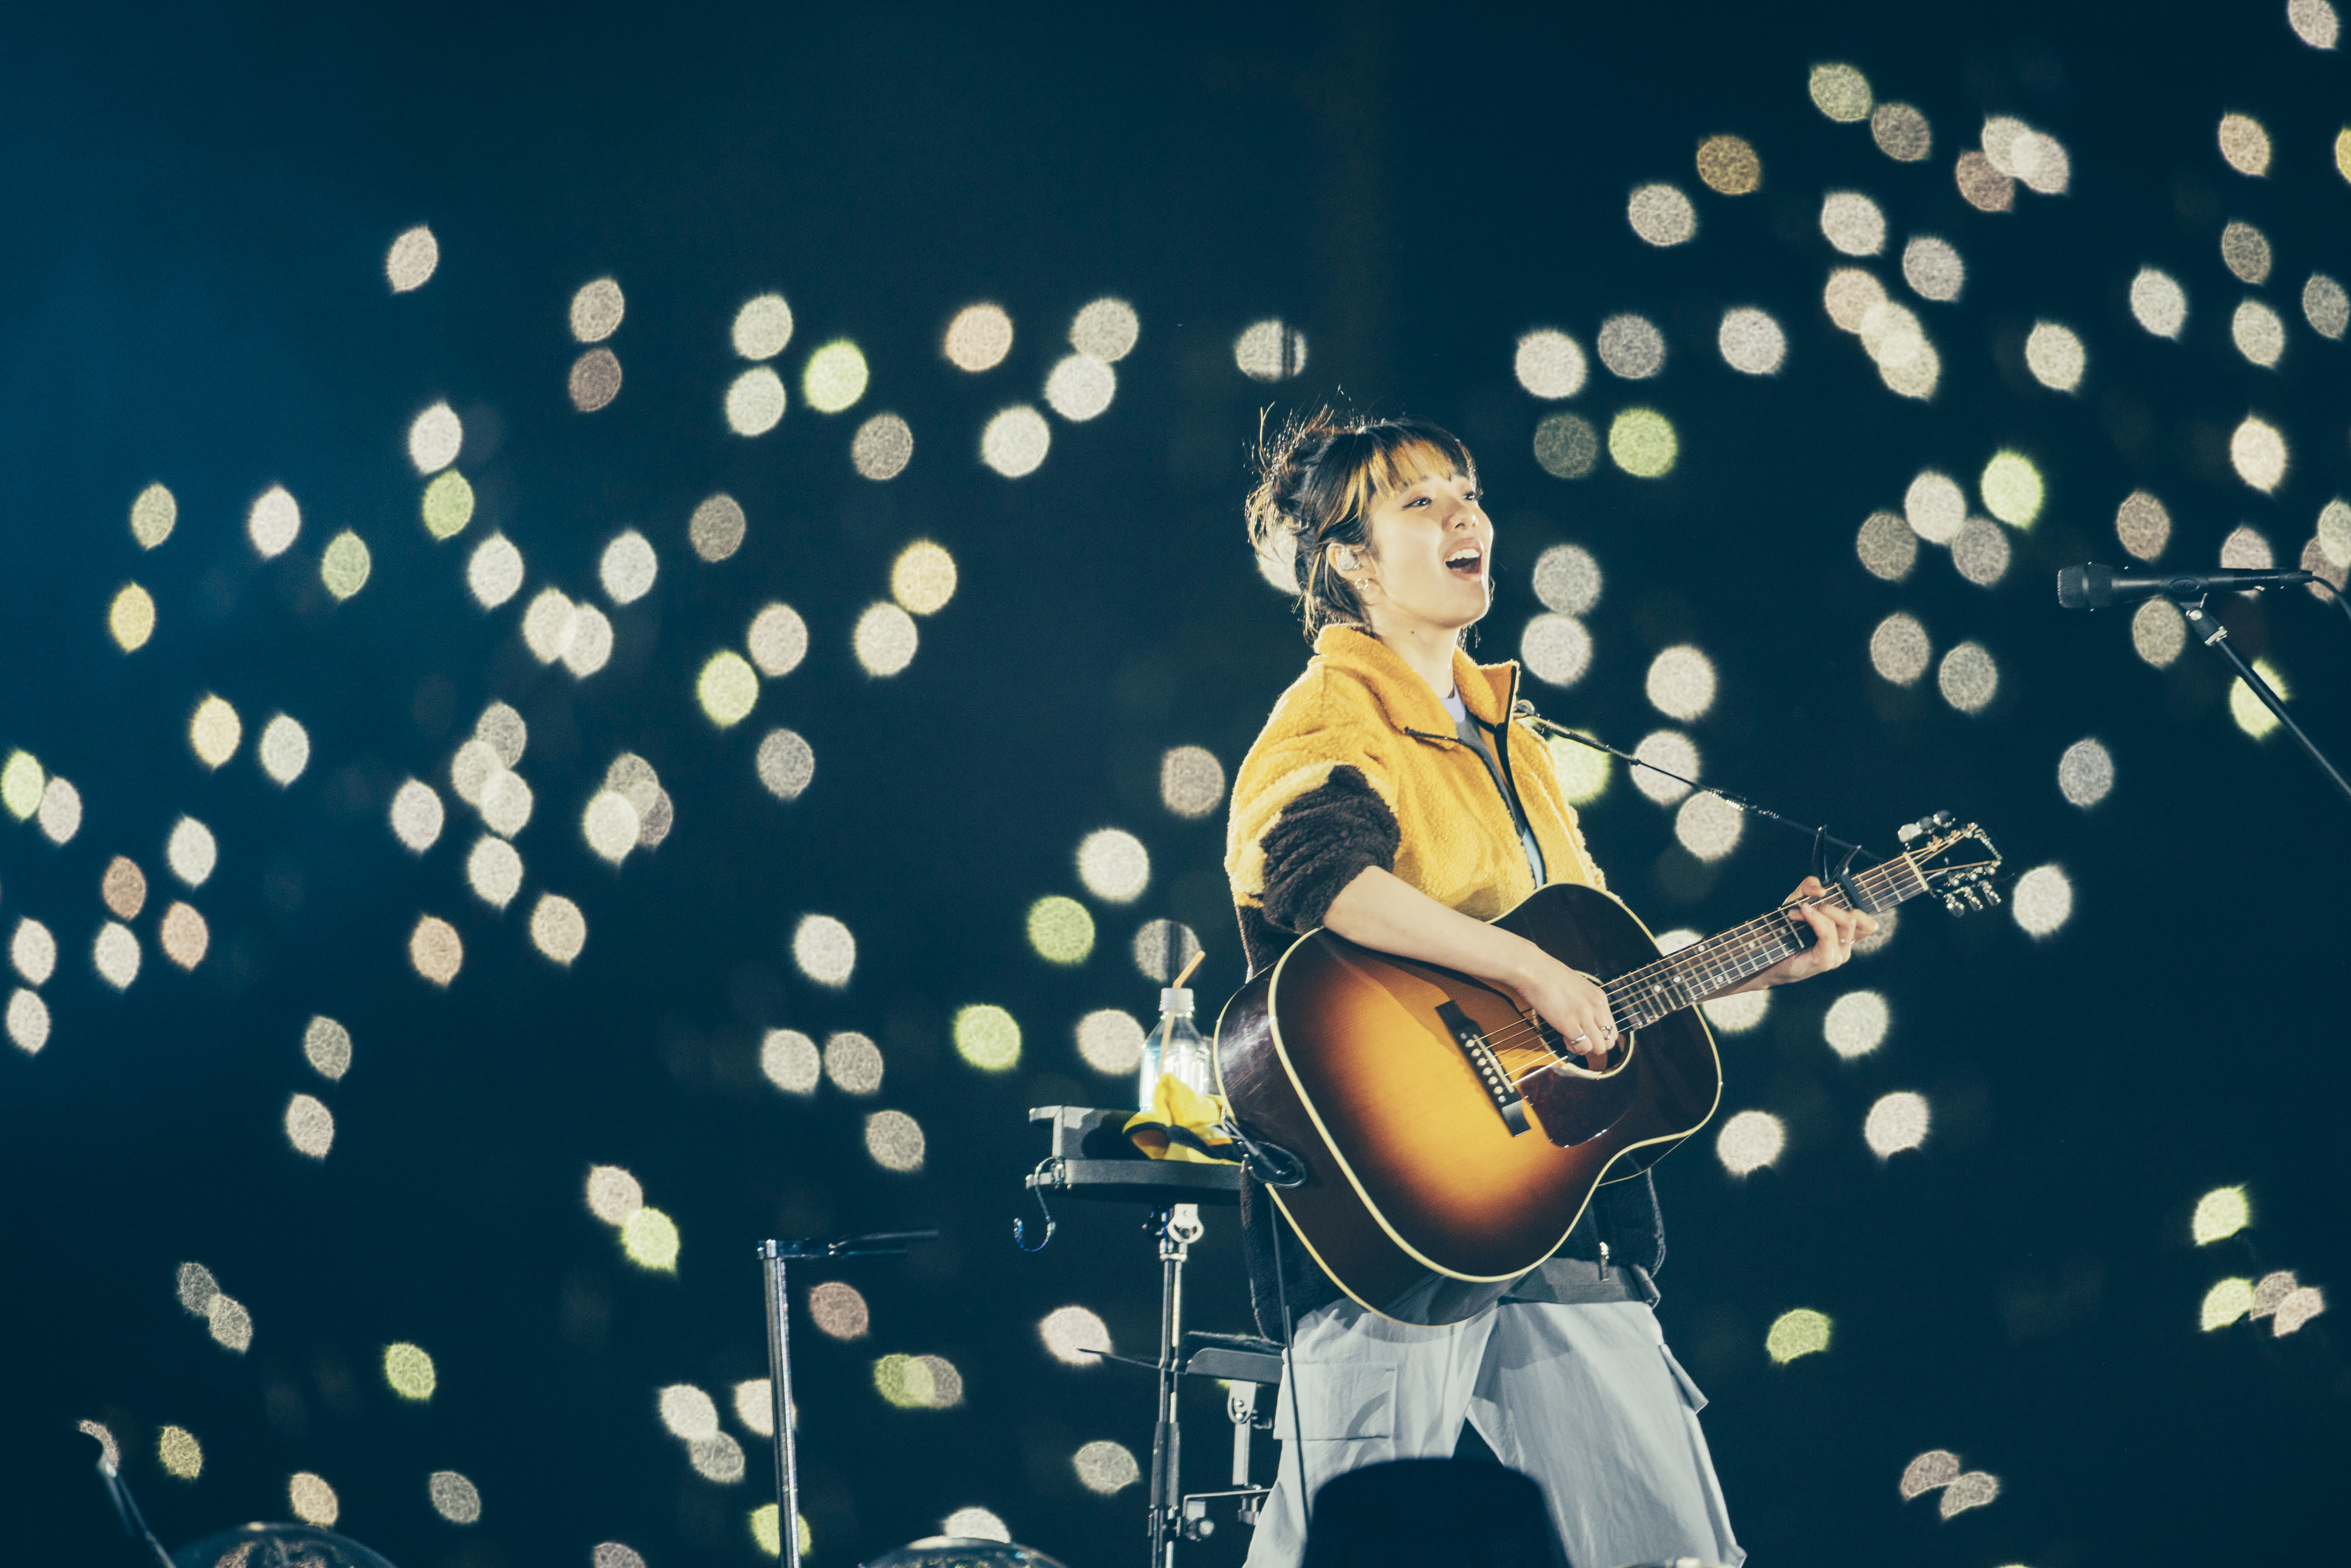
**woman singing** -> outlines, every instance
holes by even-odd
[[[1601,989],[1528,940],[1488,924],[1552,880],[1603,886],[1541,741],[1510,717],[1516,667],[1475,664],[1460,643],[1490,606],[1495,538],[1469,452],[1453,434],[1420,420],[1339,421],[1325,412],[1262,444],[1248,521],[1260,551],[1290,554],[1314,657],[1281,698],[1238,771],[1233,792],[1226,862],[1251,972],[1270,965],[1299,935],[1321,927],[1364,946],[1465,972],[1512,994],[1601,1065],[1616,1032]],[[1458,1325],[1422,1328],[1379,1316],[1341,1294],[1253,1186],[1244,1197],[1244,1235],[1259,1321],[1270,1337],[1286,1332],[1273,1272],[1277,1245],[1297,1372],[1275,1424],[1285,1448],[1280,1478],[1257,1528],[1249,1568],[1289,1568],[1303,1551],[1300,1442],[1309,1490],[1360,1464],[1485,1448],[1541,1483],[1574,1568],[1687,1557],[1729,1565],[1742,1562],[1697,1416],[1704,1400],[1667,1348],[1652,1308],[1665,1242],[1655,1191],[1647,1175],[1602,1186],[1565,1243],[1495,1305]],[[1807,911],[1815,944],[1737,988],[1778,985],[1842,965],[1870,916],[1818,905]]]

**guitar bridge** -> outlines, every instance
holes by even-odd
[[[1511,1082],[1482,1030],[1457,1004],[1449,1000],[1438,1005],[1436,1012],[1478,1074],[1482,1084],[1513,1136],[1529,1131],[1530,1125],[1524,1098]]]

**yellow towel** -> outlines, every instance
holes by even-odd
[[[1151,1158],[1201,1163],[1240,1163],[1238,1159],[1219,1152],[1233,1146],[1233,1139],[1220,1129],[1228,1111],[1222,1097],[1199,1093],[1173,1074],[1163,1074],[1155,1086],[1152,1105],[1130,1118],[1123,1130],[1135,1145]]]

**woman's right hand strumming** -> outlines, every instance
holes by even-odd
[[[1593,1070],[1604,1069],[1607,1052],[1616,1042],[1617,1031],[1606,995],[1593,981],[1529,942],[1525,971],[1510,983],[1524,1005],[1554,1029],[1569,1050],[1583,1052]]]

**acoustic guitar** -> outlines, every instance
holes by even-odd
[[[1355,1301],[1385,1316],[1425,1326],[1463,1322],[1559,1248],[1601,1184],[1639,1175],[1704,1124],[1718,1106],[1723,1078],[1712,1037],[1696,1006],[1812,945],[1812,931],[1794,903],[1665,956],[1644,925],[1613,896],[1578,884],[1550,884],[1494,921],[1602,984],[1620,1035],[1597,1070],[1507,993],[1461,973],[1366,949],[1322,929],[1305,935],[1228,1001],[1216,1027],[1215,1060],[1235,1126],[1262,1152],[1270,1196],[1327,1274]],[[2001,857],[1981,829],[1940,813],[1902,830],[1903,852],[1880,865],[1844,874],[1812,903],[1878,914],[1920,894],[1938,894],[1954,913],[1999,902],[1991,882]]]

